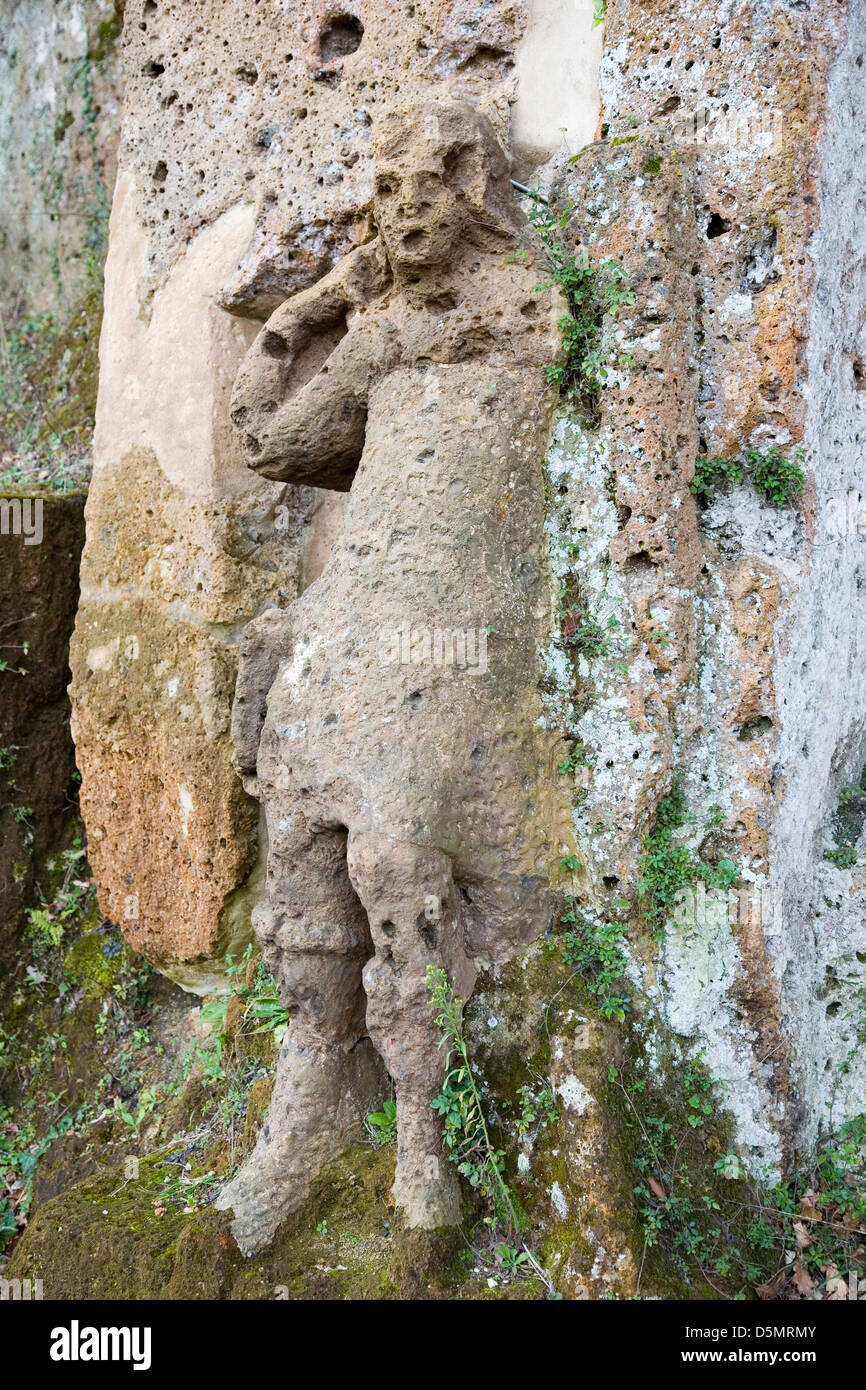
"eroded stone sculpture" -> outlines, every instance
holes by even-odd
[[[269,1113],[252,1157],[220,1197],[242,1250],[259,1249],[303,1200],[318,1169],[358,1135],[362,1118],[383,1097],[389,1072],[396,1090],[399,1136],[394,1196],[409,1226],[433,1229],[456,1222],[459,1206],[453,1167],[442,1157],[440,1120],[431,1107],[446,1065],[424,985],[428,966],[442,967],[465,1000],[481,967],[503,960],[541,932],[549,919],[548,869],[558,854],[551,736],[543,728],[537,681],[539,649],[552,620],[543,517],[542,467],[553,404],[543,368],[557,358],[562,301],[552,292],[541,293],[527,225],[512,198],[506,159],[485,119],[466,106],[430,103],[388,113],[376,127],[375,238],[345,257],[326,277],[276,310],[251,348],[236,381],[232,410],[249,466],[270,478],[351,491],[344,526],[321,577],[286,611],[268,610],[247,629],[233,713],[234,755],[247,787],[265,803],[269,837],[267,899],[254,911],[255,930],[292,1014]]]

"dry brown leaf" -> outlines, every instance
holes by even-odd
[[[758,1298],[766,1301],[778,1299],[785,1286],[786,1278],[786,1272],[783,1268],[769,1283],[757,1286],[755,1290]]]
[[[800,1214],[804,1219],[815,1220],[820,1219],[820,1212],[815,1203],[815,1199],[816,1195],[813,1189],[809,1189],[802,1195],[800,1206]]]
[[[648,1185],[655,1196],[662,1200],[667,1199],[667,1194],[664,1188],[652,1175],[648,1175]]]
[[[839,1301],[848,1299],[848,1281],[841,1277],[836,1264],[830,1264],[823,1269],[826,1279],[826,1295],[828,1299]]]
[[[795,1264],[792,1282],[794,1286],[801,1295],[806,1298],[810,1297],[814,1294],[815,1286],[814,1281],[802,1261],[797,1260]]]
[[[812,1238],[811,1234],[803,1223],[799,1221],[794,1223],[793,1229],[796,1236],[797,1246],[797,1251],[801,1252],[809,1248],[812,1242]]]

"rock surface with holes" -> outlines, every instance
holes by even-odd
[[[600,429],[562,422],[549,463],[560,494],[555,534],[582,537],[577,579],[584,611],[615,622],[606,656],[581,656],[584,704],[573,727],[593,768],[576,770],[575,823],[581,868],[576,890],[585,909],[628,925],[630,985],[640,989],[659,1038],[669,1030],[724,1082],[739,1145],[755,1171],[783,1171],[815,1141],[829,1103],[836,1125],[861,1109],[864,1074],[856,1059],[865,988],[862,855],[844,871],[826,860],[829,827],[842,785],[858,783],[866,757],[862,564],[853,533],[839,526],[843,500],[862,492],[862,417],[855,322],[862,284],[854,209],[864,187],[852,121],[864,45],[862,14],[819,3],[807,13],[774,5],[743,7],[722,20],[711,7],[659,4],[610,8],[600,75],[604,136],[553,177],[554,207],[574,206],[565,235],[570,245],[621,261],[636,301],[604,329],[611,354],[622,353],[614,385],[603,393]],[[690,814],[673,841],[716,866],[724,856],[738,873],[735,891],[708,890],[658,942],[647,924],[646,839],[677,777]],[[708,505],[696,505],[691,489],[697,459],[735,460],[773,448],[805,469],[804,495],[789,506],[774,506],[745,478],[717,486]]]
[[[499,0],[479,6],[464,0],[427,0],[416,4],[384,5],[361,0],[250,6],[241,0],[130,0],[126,7],[124,49],[129,103],[137,115],[124,143],[124,164],[135,179],[138,218],[148,234],[148,258],[140,289],[147,302],[196,231],[213,223],[242,196],[255,208],[255,233],[223,295],[223,303],[235,312],[263,317],[289,295],[312,283],[366,235],[366,206],[371,188],[371,128],[379,110],[422,91],[477,100],[504,135],[513,88],[514,53],[527,21],[523,7]]]
[[[4,0],[0,8],[0,280],[6,333],[18,315],[64,312],[91,289],[92,261],[101,251],[110,192],[115,173],[119,125],[120,76],[116,41],[120,27],[113,0],[39,0],[25,5],[16,0]]]
[[[94,857],[111,912],[141,899],[129,937],[189,983],[212,983],[232,903],[241,929],[255,900],[260,937],[295,1017],[257,1159],[225,1194],[245,1246],[263,1243],[330,1152],[352,1139],[390,1070],[402,1093],[398,1200],[419,1224],[452,1219],[456,1209],[425,1103],[436,1074],[421,978],[437,959],[469,999],[467,1027],[486,1107],[509,1145],[521,1084],[554,1091],[561,1119],[522,1148],[515,1183],[565,1292],[650,1292],[636,1184],[635,1117],[610,1068],[648,1088],[652,1111],[686,1128],[686,1064],[707,1068],[726,1124],[705,1149],[706,1180],[728,1146],[752,1173],[793,1174],[819,1133],[862,1110],[866,873],[861,842],[846,863],[827,859],[841,790],[866,764],[866,646],[858,517],[863,481],[862,162],[857,114],[865,47],[860,8],[832,3],[699,5],[696,0],[616,0],[605,18],[598,141],[576,150],[563,124],[589,140],[596,112],[575,127],[551,83],[542,120],[534,98],[570,40],[578,8],[559,3],[250,5],[129,0],[124,34],[130,97],[113,223],[98,452],[75,662],[76,725]],[[404,203],[404,175],[373,190],[373,134],[383,112],[417,94],[470,98],[519,162],[511,172],[550,194],[566,250],[620,260],[635,300],[601,322],[601,356],[613,364],[589,421],[565,400],[548,451],[544,507],[526,468],[547,442],[543,372],[557,338],[543,298],[523,296],[542,275],[502,257],[480,211],[435,287],[412,285],[411,255],[429,250],[421,190],[402,251],[389,224],[389,197]],[[569,854],[561,883],[588,938],[623,951],[623,1021],[555,939],[499,967],[537,929],[550,859]],[[697,894],[691,917],[653,923],[645,855],[677,785],[684,809],[668,850],[707,871],[730,859],[738,886]],[[732,459],[773,446],[792,461],[804,447],[805,495],[794,507],[772,507],[745,477],[698,506],[691,489],[697,459]],[[582,649],[539,593],[544,525],[555,579],[580,618],[601,624],[605,642]],[[240,779],[268,808],[272,845],[266,889],[261,836]],[[434,661],[458,632],[487,670]],[[538,705],[529,658],[541,646],[547,668]],[[228,709],[240,650],[233,770]],[[496,895],[518,878],[530,914]],[[562,828],[555,787],[573,793],[572,817]]]
[[[227,951],[242,949],[266,849],[256,830],[256,809],[229,763],[228,725],[238,645],[245,623],[270,603],[290,603],[321,568],[342,515],[339,494],[321,486],[271,484],[247,472],[227,416],[231,383],[262,319],[370,240],[371,130],[377,112],[414,94],[467,97],[487,111],[504,136],[513,89],[512,58],[527,19],[522,9],[502,0],[479,7],[464,0],[430,0],[422,4],[316,3],[248,4],[233,0],[129,0],[123,8],[124,111],[118,176],[112,210],[93,481],[89,498],[84,590],[73,654],[73,705],[85,811],[104,912],[121,923],[134,945],[191,989],[207,990],[219,979]]]
[[[237,380],[232,406],[251,464],[271,477],[351,488],[344,524],[322,575],[290,609],[257,619],[245,638],[233,720],[238,764],[268,813],[268,899],[254,913],[257,934],[293,1014],[268,1123],[248,1164],[219,1200],[235,1210],[235,1233],[243,1248],[255,1249],[302,1200],[317,1166],[346,1142],[347,1134],[376,1097],[371,1040],[396,1086],[399,1135],[395,1199],[410,1227],[434,1229],[459,1219],[454,1173],[442,1156],[440,1122],[430,1104],[442,1083],[444,1060],[427,996],[426,971],[443,968],[463,1000],[471,991],[478,963],[506,959],[542,931],[550,919],[549,879],[558,848],[552,736],[540,729],[539,654],[550,606],[543,526],[542,464],[553,403],[543,368],[558,352],[559,297],[535,292],[538,276],[509,187],[506,161],[487,122],[469,108],[427,104],[387,113],[376,128],[375,217],[380,240],[353,253],[318,285],[277,310],[252,346]]]

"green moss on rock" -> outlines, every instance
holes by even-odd
[[[97,929],[84,932],[74,943],[64,958],[63,970],[70,981],[83,989],[88,997],[95,998],[111,987],[118,977],[122,962],[122,951],[115,937]]]

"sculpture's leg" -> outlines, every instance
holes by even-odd
[[[284,823],[270,840],[268,901],[256,908],[253,921],[266,961],[277,977],[292,1020],[280,1056],[270,1110],[251,1157],[220,1195],[217,1206],[234,1211],[233,1233],[242,1252],[251,1255],[268,1243],[285,1217],[301,1205],[322,1166],[358,1138],[364,1117],[382,1099],[385,1078],[381,1062],[366,1034],[361,971],[371,949],[366,916],[351,887],[346,870],[345,832],[312,828],[296,815],[287,833]]]
[[[378,834],[350,834],[348,854],[349,874],[369,917],[376,953],[364,969],[363,980],[367,998],[367,1029],[389,1069],[396,1089],[399,1146],[393,1195],[409,1226],[430,1230],[458,1223],[460,1210],[456,1171],[443,1152],[441,1119],[430,1106],[444,1080],[446,1055],[430,1006],[426,977],[429,966],[445,969],[459,997],[468,998],[476,973],[464,953],[460,895],[453,882],[450,860],[441,853]]]

